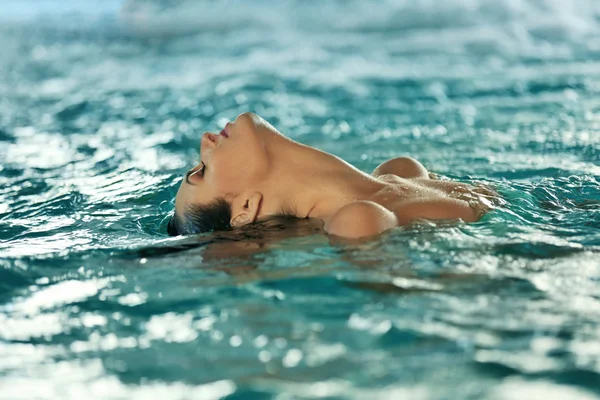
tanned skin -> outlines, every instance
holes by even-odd
[[[323,221],[325,229],[329,234],[345,238],[360,238],[377,235],[390,229],[422,220],[436,221],[461,220],[465,222],[476,222],[491,206],[495,193],[487,188],[446,180],[434,179],[422,164],[409,157],[394,158],[381,164],[370,174],[364,173],[338,157],[297,142],[285,136],[263,119],[253,113],[242,113],[218,134],[207,132],[202,136],[199,164],[187,173],[176,197],[176,215],[185,219],[186,208],[195,204],[206,204],[219,197],[231,204],[231,226],[237,227],[283,213],[300,218],[316,218]]]

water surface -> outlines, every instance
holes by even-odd
[[[259,1],[135,3],[124,9],[118,0],[93,6],[82,2],[4,2],[0,9],[0,209],[0,399],[270,398],[479,399],[549,398],[592,399],[600,396],[600,8],[594,1],[386,1],[375,5],[358,2]],[[196,161],[200,135],[207,130],[217,131],[230,119],[248,109],[263,116],[292,138],[335,154],[368,172],[387,158],[410,154],[435,172],[467,182],[484,182],[497,188],[508,203],[475,224],[393,230],[372,241],[354,245],[333,242],[314,225],[276,222],[243,233],[172,239],[165,236],[165,223],[182,173]]]

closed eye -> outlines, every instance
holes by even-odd
[[[194,184],[190,182],[189,178],[193,175],[198,174],[202,177],[204,177],[206,167],[205,163],[201,161],[201,165],[200,168],[195,167],[193,169],[186,173],[185,179],[188,184],[192,185]]]

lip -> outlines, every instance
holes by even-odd
[[[220,133],[220,135],[221,135],[226,138],[229,138],[229,123],[226,124],[226,125]]]

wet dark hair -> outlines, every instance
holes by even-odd
[[[195,234],[200,233],[218,230],[225,230],[231,228],[230,222],[232,214],[231,205],[223,198],[218,198],[205,205],[189,205],[180,217],[176,213],[170,220],[167,227],[167,233],[171,236]]]

